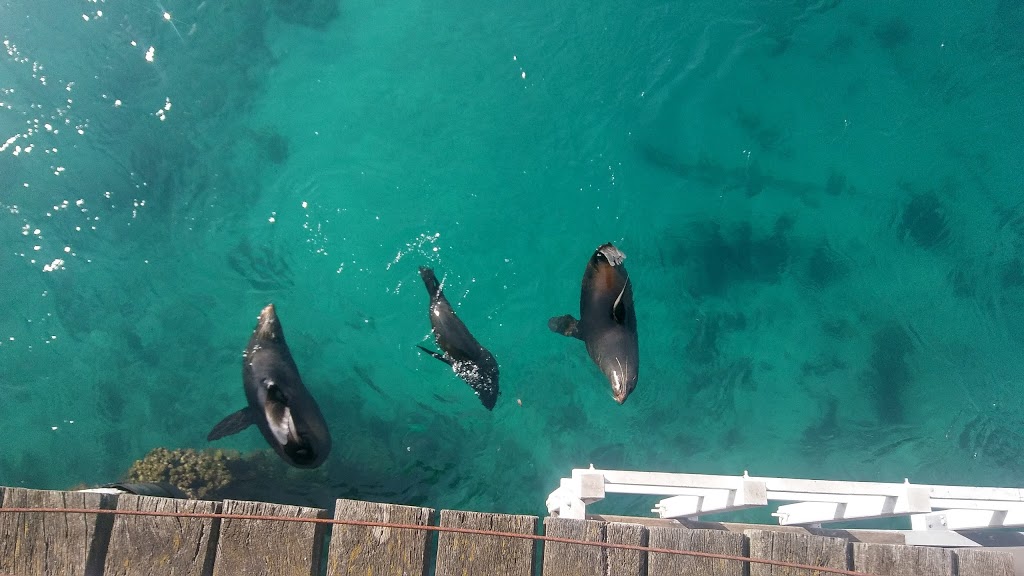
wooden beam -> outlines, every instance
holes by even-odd
[[[424,576],[427,571],[427,546],[431,534],[423,530],[400,529],[337,524],[333,526],[328,557],[327,575],[332,576],[372,574],[376,576]],[[428,526],[434,513],[434,509],[340,499],[336,503],[334,519],[362,520]]]
[[[553,542],[545,542],[542,575],[646,576],[646,552]],[[603,542],[644,546],[647,541],[647,530],[643,525],[635,524],[549,517],[544,519],[545,535],[594,542]]]
[[[158,574],[172,574],[182,576],[211,576],[220,521],[216,519],[118,515],[114,518],[113,527],[105,563],[104,576],[150,576]],[[202,513],[216,513],[220,511],[220,502],[177,499],[123,494],[118,496],[117,510]]]
[[[959,576],[1014,576],[1015,572],[1013,553],[989,549],[973,548],[953,549],[953,553],[957,560],[957,572]]]
[[[248,576],[316,576],[320,574],[321,555],[326,528],[324,524],[255,520],[224,519],[221,524],[213,572],[214,576],[233,576],[241,574]],[[327,511],[322,509],[243,501],[225,500],[223,504],[223,513],[234,514],[312,518],[328,518]]]
[[[946,549],[879,544],[852,543],[853,570],[869,573],[875,576],[954,576],[954,559],[951,551]]]
[[[19,574],[59,574],[71,576],[101,574],[114,517],[107,514],[6,513],[0,515],[0,573]],[[102,494],[5,488],[2,505],[7,508],[44,507],[98,509],[113,509],[116,502],[116,496]]]
[[[677,550],[686,550],[747,557],[747,544],[745,535],[715,530],[692,530],[683,528],[653,527],[649,529],[649,547]],[[648,556],[648,576],[676,576],[684,574],[690,576],[743,576],[746,572],[745,562],[680,555],[673,555],[651,552]]]
[[[618,549],[607,549],[608,576],[645,576],[647,572],[647,552]],[[611,543],[644,546],[648,545],[648,528],[638,524],[617,522],[611,522],[606,525],[606,542]]]
[[[606,576],[607,553],[605,549],[595,546],[550,542],[545,542],[544,547],[544,556],[542,574],[546,576]],[[544,519],[545,535],[555,537],[592,542],[604,542],[606,522],[548,517]]]
[[[850,565],[848,542],[840,538],[832,538],[805,534],[758,530],[747,530],[745,533],[749,540],[749,557],[792,562],[828,568],[849,569]],[[798,570],[751,562],[750,567],[750,576],[816,576],[816,571]]]
[[[438,538],[438,547],[435,576],[461,576],[465,574],[486,574],[490,576],[532,576],[535,541],[526,539],[441,532]],[[536,534],[537,516],[528,516],[442,510],[439,525],[525,534]]]

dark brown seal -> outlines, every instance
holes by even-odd
[[[554,332],[583,340],[590,356],[609,380],[615,400],[621,404],[635,388],[638,376],[639,359],[637,327],[631,282],[624,265],[625,254],[610,243],[605,243],[594,252],[588,263],[583,276],[580,303],[580,320],[575,319],[571,314],[550,318],[548,326]]]

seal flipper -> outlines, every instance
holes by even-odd
[[[550,330],[563,335],[583,340],[583,337],[578,328],[578,321],[571,315],[562,315],[564,316],[553,317],[549,319],[548,324]]]
[[[248,406],[236,412],[231,414],[215,425],[208,435],[206,440],[213,441],[240,432],[254,423],[252,411]]]
[[[417,345],[420,349],[429,354],[435,358],[451,366],[452,365],[452,361],[448,359],[443,355],[437,352],[431,350],[419,345]]]

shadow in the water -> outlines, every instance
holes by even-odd
[[[756,161],[749,162],[743,166],[730,167],[718,161],[703,155],[695,162],[687,162],[666,151],[651,145],[641,144],[639,150],[641,157],[650,164],[687,180],[698,183],[703,187],[711,190],[728,192],[740,190],[748,197],[753,197],[767,190],[777,190],[797,197],[807,204],[813,206],[818,204],[822,195],[834,195],[853,192],[854,188],[848,184],[846,177],[833,167],[824,182],[818,183],[779,177],[766,170]],[[765,143],[775,145],[773,140]],[[770,134],[761,137],[770,139]]]
[[[947,215],[949,211],[937,191],[915,192],[911,186],[905,184],[900,187],[909,194],[909,199],[903,208],[899,218],[898,235],[901,240],[909,239],[922,248],[929,249],[934,249],[945,245],[952,235]]]
[[[720,352],[720,340],[732,332],[745,330],[747,326],[746,317],[741,313],[713,312],[701,316],[697,321],[693,335],[685,347],[685,356],[688,364],[711,365],[719,360]]]
[[[318,30],[324,30],[338,17],[340,12],[339,8],[340,0],[273,0],[274,14],[282,20],[289,23],[304,26]]]
[[[290,151],[289,140],[281,133],[270,126],[257,129],[245,129],[245,133],[254,148],[257,157],[266,162],[278,166],[286,164],[290,157]]]
[[[850,265],[844,257],[832,248],[827,239],[822,239],[814,248],[804,263],[804,277],[812,287],[822,290],[845,279],[850,271]]]
[[[736,112],[736,119],[737,123],[748,139],[752,141],[764,152],[770,152],[777,151],[778,146],[784,142],[784,135],[781,129],[777,127],[769,125],[759,116],[753,113],[738,108]]]
[[[977,469],[991,468],[1006,471],[1018,478],[1024,472],[1024,426],[1018,417],[1004,411],[994,411],[976,415],[967,422],[956,437],[957,446],[971,460],[975,461]]]
[[[874,402],[880,421],[888,425],[902,423],[905,414],[908,391],[914,384],[914,372],[910,364],[910,358],[915,350],[914,342],[911,332],[899,323],[891,322],[879,329],[872,337],[872,350],[868,366],[862,377],[868,393]]]
[[[248,282],[253,289],[259,291],[279,291],[291,288],[294,284],[294,275],[286,255],[268,243],[257,243],[252,241],[247,237],[243,237],[227,257],[229,267]]]
[[[674,253],[670,255],[675,264],[687,268],[686,281],[688,290],[695,298],[700,299],[710,296],[722,296],[732,287],[738,284],[753,283],[773,284],[778,282],[790,263],[791,253],[789,236],[793,226],[793,219],[784,216],[778,218],[770,234],[762,237],[756,236],[751,223],[742,222],[729,229],[716,221],[710,220],[694,223],[687,234],[685,242],[680,242]]]
[[[905,19],[898,17],[893,17],[875,26],[873,30],[873,36],[880,46],[885,50],[889,52],[893,52],[908,45],[912,37],[912,30],[909,24]]]

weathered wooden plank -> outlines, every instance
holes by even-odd
[[[457,576],[483,574],[497,576],[532,576],[535,541],[528,539],[441,532],[438,538],[438,548],[435,572],[436,576]],[[476,512],[441,510],[440,526],[457,527],[524,534],[536,534],[537,517],[531,516],[480,513]]]
[[[1014,558],[1012,553],[1002,551],[980,548],[963,548],[952,550],[957,559],[957,572],[959,576],[1014,576]]]
[[[607,549],[608,576],[647,576],[647,552],[619,549]],[[606,525],[606,543],[627,544],[639,546],[646,546],[648,541],[647,527],[639,524],[616,522],[611,522]]]
[[[785,561],[829,568],[849,569],[849,544],[845,539],[817,536],[813,535],[762,530],[746,530],[745,534],[749,540],[749,557]],[[820,572],[808,570],[799,570],[751,562],[750,567],[750,576],[818,576]]]
[[[99,575],[102,571],[113,520],[110,514],[0,513],[0,573],[23,574]],[[116,503],[116,497],[112,495],[89,493],[34,490],[18,488],[8,488],[4,491],[3,506],[7,508],[43,507],[99,509],[112,509]]]
[[[691,530],[683,528],[651,527],[649,531],[649,547],[677,550],[683,550],[740,556],[746,556],[747,543],[745,535],[715,530]],[[690,576],[744,576],[745,562],[651,552],[648,559],[648,576],[677,576],[683,574]]]
[[[551,542],[545,542],[542,575],[547,576],[605,576],[607,556],[605,549],[597,546]],[[606,523],[597,521],[547,517],[544,519],[545,535],[547,536],[592,542],[604,542]]]
[[[430,532],[423,530],[402,529],[344,525],[333,526],[328,557],[327,575],[332,576],[372,574],[376,576],[405,576],[424,575],[427,571],[427,548]],[[415,525],[429,525],[434,509],[340,499],[336,501],[335,519],[351,519]]]
[[[209,576],[212,572],[219,519],[209,519],[119,515],[115,517],[105,563],[104,576],[121,576],[182,575]],[[117,510],[202,513],[219,513],[219,502],[165,498],[124,494],[118,497]]]
[[[609,576],[644,576],[646,572],[646,554],[640,551],[553,542],[545,542],[542,575],[547,576],[580,575]],[[545,535],[587,541],[646,546],[647,532],[645,527],[638,524],[614,522],[610,523],[591,520],[582,520],[548,517],[544,519]]]
[[[214,576],[235,576],[241,574],[248,576],[315,576],[320,573],[321,557],[326,524],[269,520],[222,519],[213,571]],[[223,504],[223,513],[234,514],[312,518],[328,518],[327,510],[256,502],[225,500]]]
[[[953,554],[950,550],[938,548],[905,546],[897,545],[856,543],[853,543],[853,570],[866,572],[876,576],[953,576],[954,572]]]

